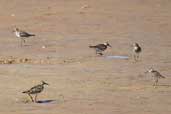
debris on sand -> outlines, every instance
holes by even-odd
[[[0,58],[0,64],[11,64],[15,63],[15,59],[11,57],[7,58]]]
[[[10,57],[0,57],[0,64],[69,64],[74,63],[81,64],[81,61],[89,60],[90,59],[89,57],[87,58],[88,57],[84,58],[83,57],[77,58],[55,58],[47,56],[48,57],[42,58],[37,58],[21,57],[22,58],[18,57],[8,56]]]
[[[85,10],[86,9],[90,8],[90,5],[86,4],[82,6],[81,7],[79,13],[82,14],[86,13],[84,12]]]
[[[25,104],[28,103],[32,103],[32,101],[31,100],[27,98],[23,98],[22,100],[21,98],[21,102]]]
[[[43,44],[42,49],[45,49],[47,47],[44,45]]]
[[[80,8],[83,9],[89,8],[91,7],[87,4],[84,5]]]
[[[27,63],[31,62],[31,59],[25,58],[18,58],[11,56],[9,57],[0,57],[0,64],[10,64],[23,63]]]
[[[15,14],[11,14],[12,17],[15,17]]]

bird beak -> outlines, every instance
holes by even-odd
[[[113,47],[110,45],[109,43],[109,47]]]

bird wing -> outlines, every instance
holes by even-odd
[[[43,87],[42,85],[38,85],[33,87],[29,90],[31,94],[33,94],[38,93],[42,91]]]
[[[22,93],[29,93],[30,90],[25,90],[27,91],[23,91]]]
[[[99,44],[95,46],[97,47],[95,48],[101,49],[99,50],[104,50],[108,47],[103,44]]]
[[[160,74],[160,78],[166,78],[164,76],[159,73]]]
[[[35,36],[24,31],[20,31],[20,33],[19,33],[21,37],[24,37]]]
[[[139,47],[134,47],[134,51],[137,52],[141,52],[142,51],[141,47],[137,46]]]
[[[160,77],[158,78],[166,78],[162,75],[158,72],[158,71],[154,72]]]
[[[140,46],[139,49],[140,53],[142,50],[142,48]]]

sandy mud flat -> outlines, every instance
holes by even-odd
[[[0,114],[171,114],[171,25],[171,0],[0,0],[0,88],[1,92],[0,97]],[[42,79],[51,85],[45,87],[45,89],[38,97],[39,103],[32,103],[27,95],[21,92],[41,82]],[[152,86],[153,82],[149,75],[143,74],[149,67],[153,67],[161,72],[167,78],[159,80],[159,85],[155,88]],[[28,32],[36,34],[36,36],[27,39],[23,47],[20,46],[20,39],[15,36],[12,31],[15,26],[20,28]],[[100,43],[106,42],[107,40],[113,47],[106,50],[103,57],[96,56],[94,50],[90,49],[88,45],[94,45]],[[142,47],[143,50],[139,61],[135,63],[131,57],[132,49],[131,45],[137,41]],[[121,59],[113,58],[119,56],[130,57],[126,59]]]

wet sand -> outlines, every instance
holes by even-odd
[[[28,0],[0,0],[0,70],[0,87],[1,91],[0,98],[0,113],[4,114],[91,114],[170,114],[171,112],[171,80],[170,76],[171,70],[171,9],[171,1],[167,0],[157,0],[153,1],[145,0],[81,0]],[[28,89],[34,85],[39,84],[42,79],[50,84],[42,93],[38,95],[39,103],[34,103],[30,102],[28,96],[21,92]],[[11,30],[16,26],[37,36],[27,39],[25,46],[20,47],[20,39],[15,37]],[[156,88],[152,87],[153,81],[151,77],[143,73],[150,67],[153,67],[161,72],[167,78],[159,80],[159,86]],[[106,50],[103,57],[96,56],[94,51],[87,46],[105,42],[107,41],[113,46]],[[131,44],[137,41],[142,47],[143,51],[138,62],[134,62],[131,56],[132,50]],[[106,56],[128,56],[130,59],[110,59]]]

